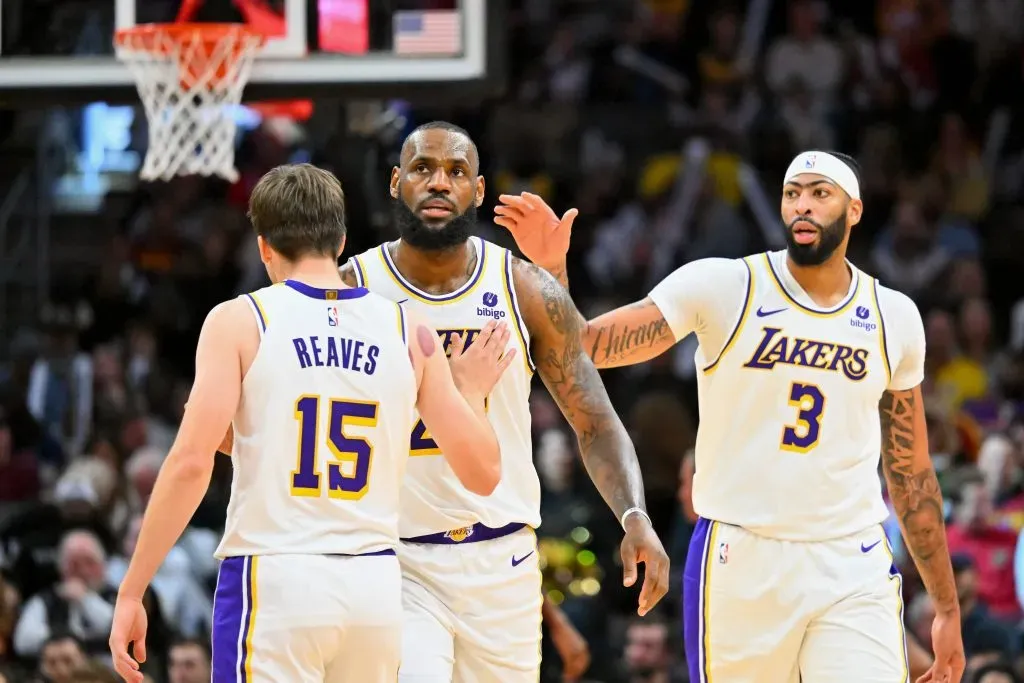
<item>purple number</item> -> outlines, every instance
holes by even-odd
[[[422,420],[418,420],[415,425],[411,435],[410,444],[410,456],[416,456],[441,455],[441,451],[436,443],[430,436]]]
[[[291,494],[296,496],[313,497],[320,495],[320,475],[317,467],[319,419],[319,398],[315,396],[304,395],[297,400],[295,406],[295,418],[299,423],[298,458],[297,468],[292,474]]]
[[[374,427],[377,423],[378,403],[331,399],[329,405],[329,415],[326,444],[333,457],[327,468],[328,497],[344,499],[358,499],[367,493],[374,449],[368,439],[346,435],[346,427]],[[321,440],[319,425],[320,399],[316,396],[305,395],[296,400],[295,417],[299,424],[298,462],[296,470],[292,473],[291,492],[294,496],[313,497],[321,496],[321,475],[319,471],[319,447]]]
[[[435,440],[431,437],[425,425],[422,420],[417,420],[411,435],[410,442],[410,456],[428,456],[443,455]],[[485,412],[489,412],[489,396],[484,399],[484,406]]]
[[[796,425],[784,427],[781,447],[785,450],[800,452],[807,452],[816,446],[820,436],[821,420],[825,404],[825,398],[820,389],[814,385],[793,382],[789,398],[789,404],[799,409]]]
[[[373,447],[365,438],[347,436],[344,429],[349,426],[374,427],[377,423],[378,404],[374,402],[363,402],[340,400],[332,400],[330,404],[330,420],[328,428],[328,446],[335,460],[328,464],[328,496],[333,498],[352,499],[359,499],[367,492],[373,455]],[[349,470],[347,474],[343,465],[350,462]]]

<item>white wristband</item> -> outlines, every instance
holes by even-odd
[[[648,513],[643,509],[639,507],[632,507],[623,512],[620,520],[620,524],[625,530],[625,523],[628,517],[633,514],[638,514],[643,516],[653,528],[653,523]]]

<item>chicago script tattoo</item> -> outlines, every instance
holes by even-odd
[[[620,325],[612,324],[604,326],[591,325],[588,337],[591,341],[590,356],[598,367],[616,364],[631,357],[638,350],[651,348],[659,344],[674,343],[674,336],[668,324],[660,314],[655,319],[638,325]],[[626,309],[642,309],[646,307],[656,307],[655,303],[648,301],[641,301],[628,305]]]

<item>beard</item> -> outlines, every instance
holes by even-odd
[[[846,233],[846,215],[845,210],[836,220],[824,226],[809,218],[802,217],[790,223],[785,232],[788,253],[793,262],[800,266],[819,266],[829,259],[842,243]],[[813,224],[819,231],[819,241],[815,244],[801,244],[796,242],[793,232],[793,226],[798,221]]]
[[[402,241],[412,246],[425,251],[444,251],[465,243],[476,225],[477,207],[472,204],[462,213],[454,216],[444,225],[437,227],[429,226],[399,198],[393,200],[392,210],[394,221]]]

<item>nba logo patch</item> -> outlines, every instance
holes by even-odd
[[[332,327],[338,326],[339,320],[339,315],[338,310],[336,306],[328,307],[328,325]]]
[[[816,164],[816,155],[810,153],[805,160],[804,165],[806,169],[813,169]]]
[[[721,564],[725,564],[728,562],[729,552],[729,547],[728,543],[720,543],[718,547],[718,562]]]

